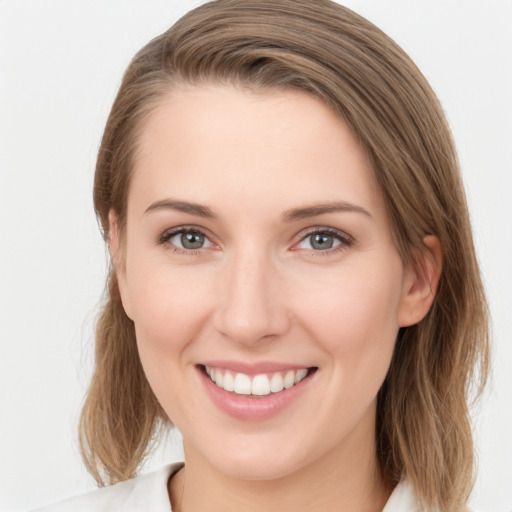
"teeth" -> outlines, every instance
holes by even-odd
[[[297,370],[290,370],[283,374],[278,372],[271,374],[259,374],[252,377],[242,373],[238,373],[234,375],[231,372],[205,366],[205,371],[212,381],[219,387],[227,391],[243,395],[265,396],[271,393],[277,393],[290,388],[304,379],[308,375],[308,370],[304,368]]]
[[[235,390],[234,383],[234,379],[231,373],[227,372],[224,374],[224,378],[222,387],[227,391],[233,392]]]
[[[301,369],[297,371],[295,376],[294,383],[296,384],[298,383],[306,377],[307,373],[307,369]]]
[[[242,394],[247,395],[251,394],[251,381],[250,377],[244,374],[239,373],[235,375],[234,384],[234,392],[238,394]],[[219,387],[223,387],[221,382],[220,384],[216,379],[216,383]],[[215,373],[217,374],[218,369]]]
[[[284,378],[284,385],[285,389],[288,389],[292,387],[295,383],[295,372],[291,370],[287,372]]]
[[[275,373],[272,377],[270,381],[270,391],[276,393],[274,392],[279,392],[283,390],[284,389],[284,385],[282,375],[279,373]]]
[[[257,375],[253,378],[252,385],[252,390],[251,394],[259,396],[269,395],[271,390],[270,387],[270,382],[268,377],[264,374],[259,374],[261,375]]]

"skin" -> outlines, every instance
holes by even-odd
[[[126,233],[118,233],[115,212],[111,212],[111,249],[116,266],[125,313],[134,321],[141,360],[151,387],[167,414],[183,434],[186,465],[169,483],[173,511],[336,510],[381,511],[392,490],[385,487],[378,472],[374,438],[376,397],[389,366],[398,329],[422,320],[432,303],[440,270],[440,248],[435,237],[425,237],[426,250],[417,271],[405,268],[393,242],[387,211],[367,158],[345,123],[314,97],[295,91],[255,94],[228,86],[187,87],[172,91],[153,112],[143,128],[128,199]],[[266,361],[318,368],[297,398],[275,416],[261,421],[245,421],[220,411],[206,392],[197,365],[205,360]],[[205,246],[195,251],[180,248],[180,235],[162,237],[172,229],[185,226],[206,233]],[[324,231],[335,230],[333,249],[319,250],[311,247],[310,230]],[[167,199],[207,206],[214,218],[161,205]],[[343,202],[346,209],[292,217],[290,210]]]

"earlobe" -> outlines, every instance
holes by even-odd
[[[117,213],[112,208],[109,213],[109,251],[114,270],[117,280],[119,291],[125,312],[130,319],[132,319],[130,305],[127,290],[126,271],[124,250],[122,244],[120,231]]]
[[[430,235],[423,238],[424,250],[417,258],[415,266],[409,270],[404,282],[404,288],[399,315],[399,327],[406,327],[420,322],[426,315],[430,309],[434,300],[438,287],[442,269],[442,249],[438,238],[434,236]]]

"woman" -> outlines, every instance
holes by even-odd
[[[82,415],[81,440],[85,463],[99,483],[122,483],[55,506],[49,510],[265,510],[457,511],[465,509],[473,478],[473,448],[468,416],[469,387],[483,385],[487,370],[487,313],[455,151],[441,108],[426,81],[404,52],[372,24],[333,2],[222,0],[200,6],[140,51],[129,66],[109,118],[98,157],[94,195],[96,209],[112,258],[107,300],[97,328],[96,367]],[[185,464],[131,480],[153,441],[172,421],[184,438]]]

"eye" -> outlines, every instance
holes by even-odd
[[[175,249],[183,251],[193,251],[213,247],[213,243],[209,239],[204,233],[196,229],[182,228],[181,229],[168,232],[163,235],[160,240],[160,243],[170,243]]]
[[[349,246],[353,243],[353,239],[349,236],[340,232],[331,230],[324,229],[322,230],[317,230],[309,233],[294,247],[297,249],[301,249],[317,251],[327,251],[339,249]]]

